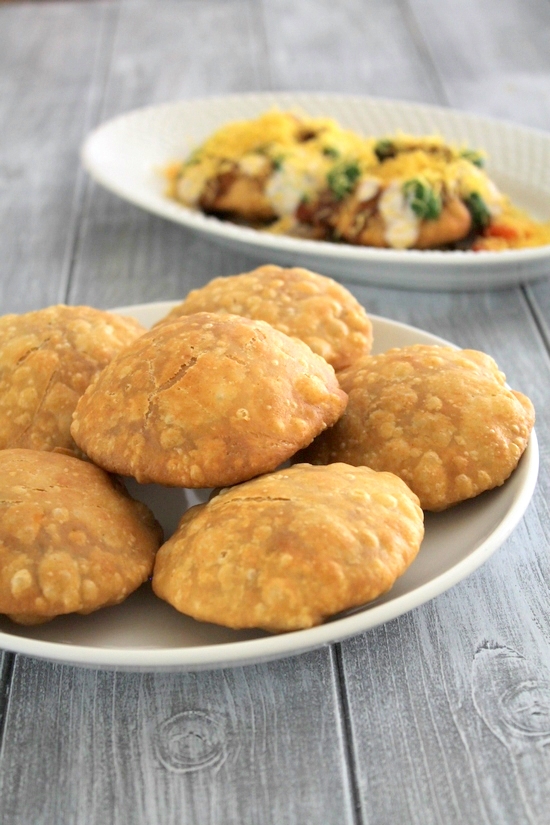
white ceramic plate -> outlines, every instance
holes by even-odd
[[[550,275],[550,246],[497,253],[373,249],[277,236],[207,217],[167,198],[160,170],[170,161],[184,158],[216,128],[232,120],[251,118],[271,108],[298,109],[315,116],[333,116],[344,126],[368,135],[382,135],[400,130],[416,134],[439,133],[452,142],[485,149],[489,155],[488,171],[504,192],[536,218],[550,220],[550,134],[486,118],[437,107],[350,96],[296,93],[264,93],[178,102],[129,112],[102,125],[87,138],[82,151],[83,165],[99,183],[134,204],[205,235],[213,241],[253,254],[259,262],[304,266],[324,274],[361,283],[395,287],[450,290],[500,288]]]
[[[259,662],[296,654],[355,635],[398,616],[442,593],[474,571],[502,544],[520,520],[532,496],[538,473],[538,449],[534,433],[514,475],[501,487],[441,514],[427,514],[425,537],[417,558],[389,593],[364,608],[311,629],[278,635],[254,631],[236,631],[196,621],[180,614],[153,594],[149,584],[144,585],[121,605],[100,610],[87,616],[69,615],[35,627],[21,627],[0,616],[0,648],[57,661],[85,666],[147,671],[208,669]],[[187,506],[207,498],[208,492],[171,489],[131,482],[128,486],[132,494],[149,504],[169,536]],[[374,352],[415,343],[447,343],[429,333],[373,315]],[[123,308],[116,310],[135,317],[147,327],[168,313],[175,301]]]

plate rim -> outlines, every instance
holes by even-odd
[[[84,140],[80,151],[81,163],[91,178],[122,199],[151,213],[206,236],[215,243],[237,246],[257,254],[269,251],[278,255],[293,255],[324,260],[326,265],[354,266],[358,264],[411,269],[414,279],[417,270],[428,269],[422,279],[425,283],[420,288],[432,288],[437,284],[444,289],[471,288],[476,282],[465,281],[469,272],[485,269],[491,277],[499,278],[499,270],[532,268],[532,273],[524,271],[510,280],[502,279],[491,286],[507,286],[550,275],[550,245],[498,252],[462,250],[447,251],[378,249],[264,233],[204,215],[153,191],[144,196],[129,192],[101,169],[95,156],[98,144],[113,130],[132,119],[159,115],[174,111],[239,103],[271,105],[288,98],[306,105],[308,101],[337,103],[376,108],[398,107],[409,112],[436,113],[439,117],[455,119],[467,125],[484,125],[505,130],[518,138],[527,135],[550,145],[550,132],[495,117],[429,104],[387,98],[328,92],[302,92],[280,91],[222,95],[177,100],[137,108],[114,116],[95,127]],[[361,278],[361,282],[395,286],[390,275],[369,278],[368,273]],[[449,279],[440,281],[442,274],[439,269],[454,269],[453,274],[465,282],[450,286]],[[407,284],[399,277],[399,285],[419,288],[409,277]],[[542,263],[548,263],[548,272],[539,272]],[[539,192],[546,194],[546,187]]]
[[[342,642],[407,613],[447,591],[483,565],[511,534],[522,518],[532,498],[537,483],[539,466],[539,449],[536,433],[533,429],[526,449],[515,472],[525,476],[512,505],[489,535],[462,559],[447,570],[410,591],[387,601],[307,629],[252,639],[206,645],[164,648],[91,646],[36,639],[0,631],[0,649],[66,665],[135,672],[155,672],[212,670],[260,663],[301,654],[328,645]],[[138,312],[155,310],[160,317],[181,301],[167,300],[112,308],[110,311],[128,315]],[[436,343],[457,347],[452,342],[420,328],[382,316],[368,313],[374,324],[380,322],[428,337]]]

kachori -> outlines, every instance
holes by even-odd
[[[396,475],[338,463],[327,466],[295,465],[221,491],[207,503],[194,506],[184,514],[174,535],[161,547],[156,558],[152,584],[155,593],[179,611],[200,620],[238,628],[260,628],[275,633],[311,627],[344,610],[369,602],[389,590],[416,557],[424,534],[423,514],[416,497]]]
[[[151,575],[155,553],[163,539],[162,530],[146,505],[131,498],[119,482],[91,463],[72,456],[55,452],[13,448],[0,451],[0,611],[21,624],[40,623],[66,613],[89,613],[105,606],[120,603]]]
[[[288,268],[268,264],[245,273],[215,278],[203,287],[193,290],[160,323],[185,315],[203,311],[234,314],[265,321],[286,334],[296,337],[305,342],[315,352],[325,358],[337,371],[348,366],[362,355],[369,354],[372,346],[372,324],[364,308],[346,288],[332,279],[300,267]]]
[[[339,385],[333,368],[301,341],[276,330],[267,323],[238,316],[202,313],[181,317],[152,329],[114,359],[99,375],[77,404],[71,431],[76,443],[96,464],[112,472],[134,477],[139,483],[154,482],[170,486],[204,488],[231,485],[276,468],[342,415],[348,398]]]
[[[72,415],[78,400],[94,377],[112,358],[146,331],[135,319],[86,306],[57,305],[19,315],[11,314],[0,317],[0,448],[17,447],[45,450],[60,448],[74,450],[75,445],[70,433]]]
[[[423,509],[438,511],[503,484],[516,467],[527,445],[535,418],[534,406],[526,396],[507,387],[504,375],[490,356],[475,350],[457,350],[451,347],[418,344],[363,358],[353,366],[339,374],[340,384],[350,397],[346,412],[334,427],[318,437],[299,458],[319,465],[342,461],[354,465],[367,465],[377,470],[392,472],[401,477],[418,496]]]

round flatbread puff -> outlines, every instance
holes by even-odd
[[[41,623],[59,615],[76,612],[85,614],[105,606],[120,603],[151,575],[155,553],[163,539],[161,528],[145,505],[130,498],[119,482],[91,463],[66,454],[15,448],[0,451],[0,612],[23,624]]]
[[[216,278],[201,288],[194,290],[159,323],[170,321],[181,316],[203,311],[229,313],[265,321],[281,331],[305,342],[315,352],[323,357],[338,371],[350,365],[361,356],[369,354],[372,346],[372,324],[365,310],[347,289],[330,278],[302,268],[285,268],[269,264],[246,273]]]
[[[490,356],[479,351],[432,345],[414,345],[363,358],[353,367],[339,374],[341,385],[349,395],[349,402],[345,415],[330,431],[320,436],[300,458],[318,464],[340,461],[392,472],[401,477],[419,497],[423,509],[438,511],[503,484],[513,471],[526,447],[534,422],[535,415],[532,403],[526,396],[507,387],[504,376]]]
[[[58,305],[19,315],[11,314],[0,317],[0,448],[17,447],[45,450],[52,450],[57,447],[73,450],[75,446],[70,434],[72,414],[78,400],[94,376],[117,354],[147,330],[133,319],[85,306]]]
[[[183,487],[218,487],[237,483],[279,466],[342,414],[348,399],[339,386],[333,368],[302,342],[280,332],[266,323],[232,315],[198,313],[152,329],[112,362],[82,397],[76,409],[71,432],[76,442],[94,462],[105,469],[143,481]]]
[[[185,513],[174,535],[158,550],[153,577],[153,591],[180,611],[197,619],[237,628],[261,628],[275,633],[311,627],[339,612],[369,602],[388,590],[416,557],[424,534],[423,515],[416,496],[394,475],[339,463],[318,467],[302,463],[224,490],[205,504],[196,505]]]

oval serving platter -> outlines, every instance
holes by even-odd
[[[304,266],[327,275],[364,284],[415,289],[461,290],[500,288],[550,276],[550,246],[501,252],[433,251],[378,249],[280,236],[244,227],[193,211],[167,197],[161,170],[170,162],[181,159],[219,127],[231,121],[252,118],[271,108],[299,110],[313,116],[331,116],[346,127],[367,135],[385,135],[399,130],[420,135],[439,133],[448,141],[485,150],[488,155],[487,171],[505,193],[538,220],[550,220],[550,134],[507,122],[440,107],[357,96],[289,92],[236,95],[171,103],[132,111],[100,125],[86,140],[81,151],[83,166],[98,183],[132,204],[177,223],[215,243],[235,248],[273,263]]]

